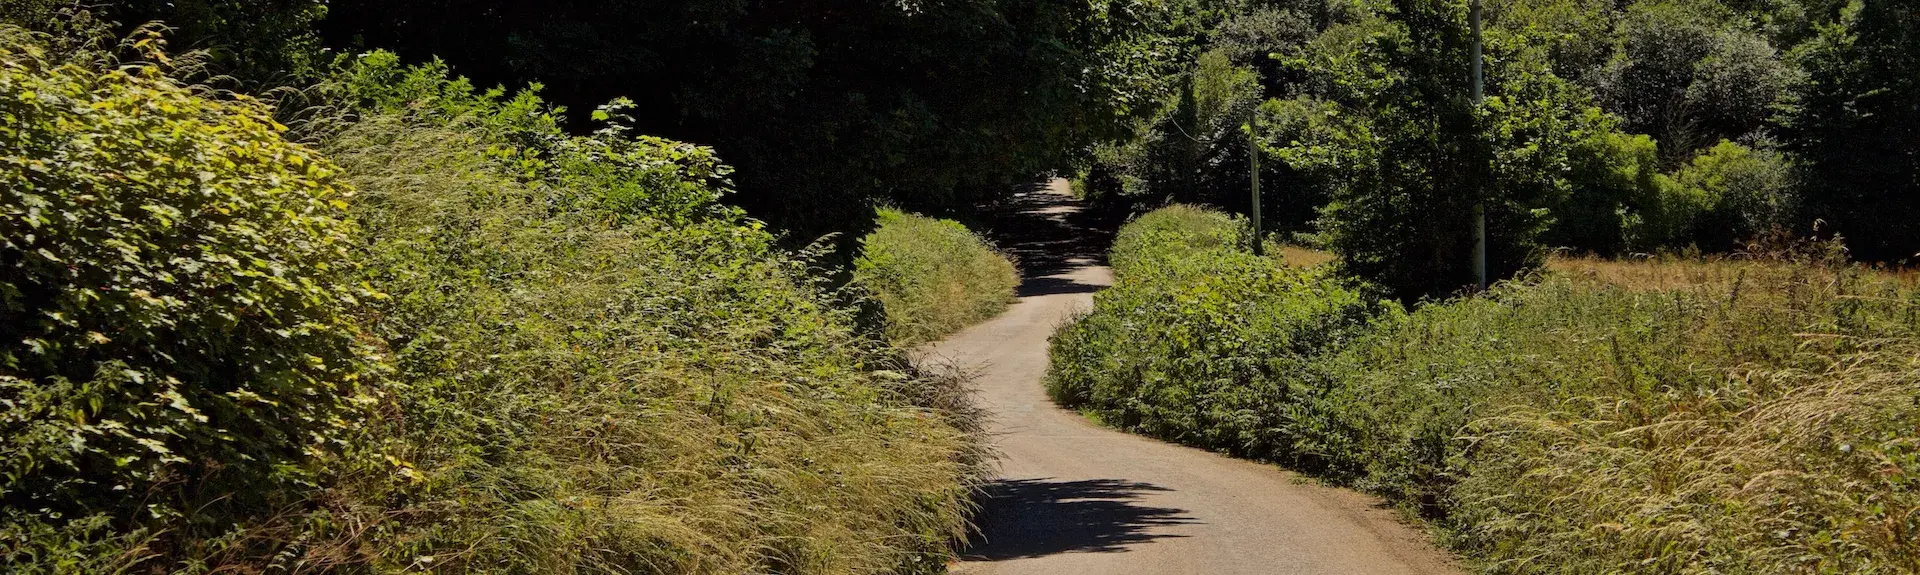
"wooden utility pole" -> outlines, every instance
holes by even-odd
[[[1264,255],[1261,203],[1260,180],[1260,164],[1259,159],[1261,152],[1259,148],[1257,134],[1255,129],[1258,113],[1257,108],[1249,118],[1248,127],[1248,140],[1251,175],[1251,203],[1250,216],[1253,235],[1252,242],[1252,250],[1255,256]]]
[[[1488,277],[1487,246],[1484,197],[1486,183],[1477,177],[1473,179],[1477,197],[1473,209],[1473,228],[1474,244],[1473,265],[1478,288],[1484,291],[1489,286]],[[1470,24],[1472,39],[1471,62],[1472,90],[1472,103],[1476,113],[1482,105],[1484,96],[1483,50],[1481,29],[1482,25],[1482,7],[1481,0],[1470,0]]]

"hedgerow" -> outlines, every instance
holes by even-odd
[[[1174,247],[1170,267],[1193,266],[1192,275],[1132,273],[1097,299],[1092,313],[1064,329],[1054,344],[1050,384],[1056,397],[1109,423],[1183,442],[1273,461],[1379,494],[1437,526],[1447,542],[1487,573],[1897,573],[1913,571],[1920,556],[1913,534],[1920,511],[1919,439],[1920,291],[1899,280],[1796,251],[1784,259],[1727,263],[1714,275],[1682,285],[1636,287],[1573,274],[1500,284],[1487,295],[1426,304],[1409,314],[1390,304],[1356,315],[1348,294],[1318,284],[1274,282],[1241,289],[1230,279],[1248,275],[1224,263],[1249,257]],[[1265,323],[1259,318],[1295,310],[1320,310],[1321,318]],[[1295,347],[1300,325],[1339,335]]]
[[[535,96],[468,92],[436,65],[404,72],[422,89],[380,96],[406,105],[377,107],[321,145],[340,161],[361,193],[352,213],[365,229],[360,253],[369,283],[390,296],[372,312],[368,326],[394,349],[396,389],[374,434],[403,468],[400,481],[372,473],[347,488],[357,501],[390,502],[360,541],[379,550],[365,560],[385,568],[431,567],[446,572],[572,572],[576,571],[870,573],[935,569],[960,531],[971,472],[971,426],[935,379],[910,371],[887,344],[858,334],[850,311],[756,223],[717,203],[728,170],[705,148],[624,133],[620,102],[599,111],[612,126],[589,138],[561,136]],[[364,58],[352,78],[390,77],[369,67],[398,65],[387,56]],[[345,93],[365,93],[367,85],[346,85]]]
[[[1012,261],[992,245],[956,221],[936,219],[884,208],[877,210],[877,228],[860,240],[861,250],[854,263],[853,282],[869,290],[883,307],[886,319],[885,333],[898,343],[928,342],[995,315],[1011,304],[1020,279]]]
[[[1317,350],[1351,336],[1360,319],[1375,312],[1358,291],[1328,278],[1325,268],[1304,269],[1239,250],[1239,240],[1248,235],[1244,225],[1219,213],[1178,205],[1145,215],[1119,231],[1112,257],[1119,282],[1096,295],[1093,312],[1064,327],[1053,339],[1048,391],[1059,402],[1082,409],[1111,425],[1168,439],[1244,454],[1266,455],[1295,442],[1285,409],[1304,388],[1289,379]]]
[[[977,422],[955,382],[912,370],[895,347],[857,331],[851,309],[757,223],[720,204],[729,171],[707,148],[625,133],[622,101],[600,110],[611,126],[592,136],[567,136],[537,95],[474,90],[434,66],[407,70],[388,54],[343,61],[331,83],[308,92],[332,104],[306,116],[299,134],[315,148],[293,145],[257,101],[181,88],[159,64],[50,60],[30,36],[0,33],[1,248],[0,432],[4,430],[0,554],[8,572],[886,573],[939,571],[963,525],[970,480],[978,473]]]
[[[17,29],[0,27],[0,302],[0,550],[11,572],[102,572],[149,556],[244,552],[252,544],[237,532],[242,523],[267,523],[305,498],[334,465],[364,412],[378,357],[349,314],[374,293],[345,279],[357,274],[341,169],[311,149],[287,143],[265,107],[251,98],[208,99],[171,81],[160,63],[115,67],[104,61],[63,61],[49,56],[38,39]]]

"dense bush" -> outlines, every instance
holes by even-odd
[[[931,218],[887,208],[878,209],[877,229],[861,239],[861,250],[854,264],[853,282],[871,291],[883,307],[886,319],[885,333],[897,343],[907,344],[930,341],[1000,313],[1013,301],[1019,278],[1012,261],[986,241],[956,221]]]
[[[1487,296],[1430,304],[1408,314],[1388,306],[1375,313],[1349,293],[1323,281],[1249,281],[1268,276],[1234,265],[1250,255],[1172,247],[1157,273],[1135,271],[1097,299],[1093,312],[1065,328],[1054,342],[1050,389],[1056,397],[1111,424],[1203,447],[1279,462],[1380,494],[1430,520],[1482,571],[1492,573],[1587,573],[1651,571],[1689,573],[1901,573],[1914,569],[1920,550],[1911,535],[1920,505],[1916,442],[1920,291],[1888,276],[1835,264],[1832,252],[1789,254],[1786,260],[1723,263],[1681,285],[1617,283],[1601,275],[1556,276],[1501,284]]]
[[[1138,269],[1147,268],[1156,260],[1184,257],[1196,251],[1228,251],[1248,245],[1250,233],[1243,221],[1223,212],[1187,205],[1174,205],[1144,214],[1123,227],[1116,233],[1109,260],[1117,277],[1124,277]]]
[[[533,93],[476,92],[435,66],[405,70],[388,54],[353,60],[317,91],[338,105],[303,122],[303,135],[335,161],[286,141],[261,104],[180,89],[156,67],[50,62],[20,35],[7,35],[0,56],[0,135],[5,141],[1,303],[0,424],[6,453],[0,547],[7,572],[454,572],[871,573],[939,571],[963,525],[978,428],[956,383],[908,369],[899,351],[856,330],[853,313],[760,225],[719,204],[728,170],[705,148],[626,133],[619,101],[597,112],[612,124],[591,137],[568,136]]]
[[[1347,337],[1369,310],[1360,294],[1324,276],[1326,267],[1308,271],[1249,253],[1232,239],[1245,234],[1244,227],[1220,214],[1179,207],[1152,212],[1122,229],[1114,254],[1118,283],[1096,295],[1094,310],[1054,335],[1048,391],[1058,402],[1084,410],[1110,425],[1186,443],[1264,457],[1294,442],[1286,411],[1300,391],[1283,375],[1297,372],[1316,350]],[[1182,234],[1186,222],[1201,224]]]
[[[16,28],[0,27],[0,270],[0,453],[0,555],[13,571],[110,572],[113,558],[137,561],[149,554],[245,553],[251,542],[233,536],[238,525],[266,523],[307,497],[315,482],[325,479],[363,415],[376,356],[348,315],[373,294],[349,279],[357,273],[341,170],[315,151],[286,142],[264,105],[249,99],[214,100],[179,87],[159,65],[50,59],[37,40]]]

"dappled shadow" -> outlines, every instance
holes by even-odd
[[[965,560],[994,561],[1076,552],[1118,552],[1128,546],[1163,538],[1185,536],[1152,532],[1155,527],[1196,523],[1184,510],[1140,505],[1133,503],[1147,493],[1169,491],[1163,487],[1143,483],[1108,479],[1072,481],[1056,481],[1049,479],[999,480],[986,487],[978,532],[961,555]]]
[[[1111,239],[1110,222],[1101,221],[1069,196],[1048,191],[1044,181],[1024,187],[1002,202],[986,209],[992,216],[986,232],[1002,249],[1015,257],[1024,278],[1042,278],[1089,265],[1103,265]]]
[[[1091,293],[1104,289],[1105,286],[1082,282],[1069,277],[1065,277],[1057,276],[1033,277],[1025,278],[1017,289],[1017,296],[1022,297],[1028,297],[1061,294]]]

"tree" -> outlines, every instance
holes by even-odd
[[[1813,217],[1826,221],[1828,231],[1844,236],[1853,255],[1868,260],[1892,261],[1913,258],[1920,249],[1920,128],[1920,35],[1920,3],[1913,0],[1870,0],[1844,13],[1838,22],[1821,26],[1817,37],[1796,50],[1795,59],[1810,77],[1797,92],[1798,103],[1789,114],[1786,147],[1804,161],[1807,209]]]
[[[884,197],[903,208],[933,212],[995,196],[1044,171],[1064,167],[1093,141],[1122,134],[1159,99],[1160,63],[1178,51],[1156,31],[1171,24],[1159,4],[1140,1],[1092,3],[1072,0],[923,2],[886,0],[818,1],[506,0],[336,0],[323,27],[330,44],[342,48],[387,47],[416,62],[438,56],[482,84],[542,82],[550,99],[579,108],[622,95],[633,99],[636,131],[711,145],[738,167],[736,202],[807,240],[827,231],[844,231],[870,219],[868,200]]]
[[[1402,299],[1443,296],[1473,284],[1471,215],[1477,202],[1486,208],[1490,276],[1507,277],[1539,264],[1542,253],[1537,239],[1548,219],[1542,207],[1563,191],[1569,133],[1585,107],[1581,92],[1547,72],[1547,61],[1518,36],[1494,44],[1494,62],[1506,62],[1490,71],[1487,106],[1477,109],[1470,103],[1469,47],[1465,2],[1438,0],[1399,0],[1385,16],[1384,25],[1362,24],[1342,40],[1318,45],[1310,55],[1294,63],[1310,68],[1327,104],[1275,101],[1267,106],[1277,125],[1296,132],[1288,141],[1271,141],[1271,153],[1310,180],[1325,183],[1329,199],[1317,221],[1323,241],[1340,255],[1347,269],[1382,285]]]

